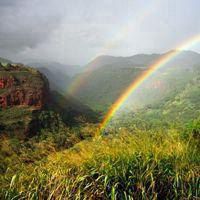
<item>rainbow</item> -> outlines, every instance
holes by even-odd
[[[175,51],[171,51],[167,53],[149,67],[148,70],[144,71],[137,79],[133,80],[133,81],[123,93],[114,103],[110,108],[106,115],[105,116],[100,126],[100,131],[104,130],[106,126],[119,109],[133,92],[147,79],[156,72],[159,68],[163,67],[174,58],[180,54],[181,54],[183,50],[186,50],[200,41],[200,34],[199,34],[195,36],[194,36],[188,40],[183,43],[182,45],[178,46]]]

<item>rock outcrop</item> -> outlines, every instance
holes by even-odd
[[[39,72],[37,70],[30,68],[23,66],[25,65],[17,64],[10,64],[4,65],[0,63],[0,106],[1,108],[5,108],[19,105],[24,106],[33,106],[38,109],[41,109],[45,104],[49,95],[49,88],[47,79]]]
[[[49,91],[49,86],[47,78],[37,70],[20,64],[6,64],[0,62],[0,134],[11,135],[19,137],[30,137],[35,135],[43,129],[53,130],[57,130],[64,127],[66,125],[79,124],[87,122],[94,122],[97,118],[97,114],[92,111],[89,107],[84,105],[80,102],[70,96],[65,97],[56,92]]]
[[[39,121],[38,117],[40,113],[47,104],[49,99],[49,86],[48,81],[45,76],[35,69],[19,64],[4,63],[0,63],[0,133],[23,135],[32,135],[36,134],[39,129]]]

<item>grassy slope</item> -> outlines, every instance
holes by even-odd
[[[155,131],[143,132],[139,131],[133,135],[125,131],[119,135],[102,138],[97,137],[92,140],[84,141],[76,145],[71,149],[50,155],[46,161],[34,164],[14,166],[0,179],[2,198],[7,195],[7,199],[15,197],[29,199],[110,199],[169,199],[194,198],[200,195],[198,188],[199,175],[200,171],[199,167],[200,157],[199,147],[195,140],[191,138],[186,140],[182,139],[176,130],[166,131],[164,135],[162,131],[155,133]]]
[[[200,178],[200,170],[199,166],[200,160],[200,148],[199,143],[200,121],[196,120],[194,124],[190,125],[188,129],[183,129],[183,123],[181,129],[169,128],[165,128],[159,125],[146,129],[136,128],[131,131],[127,129],[121,129],[114,132],[107,136],[102,137],[98,136],[96,127],[85,127],[84,129],[74,130],[74,134],[65,128],[57,134],[45,132],[45,139],[42,140],[37,138],[35,142],[22,143],[20,149],[18,142],[5,138],[1,138],[0,167],[0,198],[5,199],[80,199],[185,199],[194,199],[200,196],[199,182]],[[162,111],[166,116],[165,121],[171,123],[182,116],[187,121],[198,116],[199,102],[199,79],[195,78],[192,82],[187,85],[184,90],[178,94],[170,96],[167,103],[163,103],[159,106],[150,108],[142,115],[144,121],[150,119],[159,121]],[[85,140],[74,145],[83,136],[78,136],[82,132],[96,137]],[[69,149],[60,151],[54,146],[58,144],[62,146],[64,142],[64,147]],[[128,125],[131,125],[131,121],[126,121]]]
[[[11,128],[12,124],[16,124],[16,125],[21,123],[25,123],[31,119],[31,107],[23,106],[15,106],[17,107],[7,108],[9,109],[0,110],[0,115],[1,123],[6,124],[4,125]]]

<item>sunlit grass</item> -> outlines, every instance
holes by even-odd
[[[182,199],[180,198],[192,199],[196,198],[200,195],[199,186],[200,181],[199,176],[200,171],[199,166],[199,150],[196,143],[192,138],[182,139],[177,131],[172,130],[167,133],[149,131],[143,132],[138,130],[136,133],[128,133],[125,129],[119,134],[102,137],[98,137],[78,143],[73,148],[57,153],[52,153],[46,162],[40,162],[37,164],[21,167],[19,171],[11,176],[9,175],[4,177],[4,185],[1,192],[5,199],[19,198],[30,199]]]

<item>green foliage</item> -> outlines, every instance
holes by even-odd
[[[136,110],[137,111],[123,111],[118,115],[116,115],[112,120],[110,124],[111,129],[112,127],[116,128],[125,127],[131,130],[134,130],[134,127],[145,130],[154,129],[159,129],[161,128],[166,129],[175,127],[178,128],[182,128],[190,121],[197,119],[200,115],[200,94],[199,96],[200,77],[198,73],[195,76],[183,89],[176,93],[172,93],[161,101]]]
[[[0,127],[3,127],[1,128],[0,129],[0,133],[8,133],[11,135],[19,134],[19,137],[23,135],[21,133],[27,127],[30,122],[32,118],[32,112],[30,108],[25,106],[23,107],[13,107],[6,109],[0,109]]]
[[[53,110],[54,112],[59,113],[64,123],[68,125],[69,126],[78,126],[81,124],[88,123],[86,122],[93,123],[98,122],[98,117],[97,113],[92,110],[91,108],[86,105],[83,104],[72,96],[64,96],[59,93],[54,91],[55,92],[51,92],[51,102],[49,102],[49,110]]]
[[[40,112],[38,117],[37,118],[39,125],[41,128],[46,129],[52,130],[54,131],[59,130],[59,129],[64,127],[65,125],[62,120],[59,114],[52,111],[44,110]]]
[[[183,133],[183,138],[185,138],[187,140],[191,138],[195,138],[197,141],[197,143],[200,142],[200,118],[193,120],[190,122],[186,124],[186,127]]]

